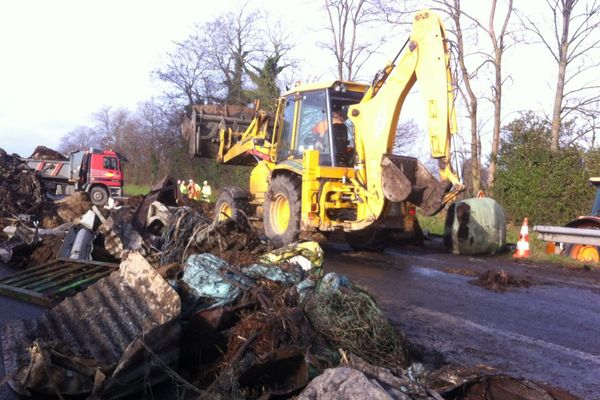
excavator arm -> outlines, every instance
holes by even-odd
[[[428,9],[417,13],[414,18],[412,31],[407,48],[401,55],[397,64],[390,64],[378,75],[360,103],[350,108],[349,117],[354,125],[356,133],[356,152],[357,156],[356,177],[357,184],[366,190],[362,193],[369,203],[370,214],[379,216],[384,206],[384,199],[395,201],[408,200],[421,207],[426,214],[433,215],[454,199],[464,188],[451,168],[450,157],[451,136],[456,132],[456,120],[452,79],[450,65],[450,54],[443,25],[439,17]],[[417,81],[425,104],[432,158],[438,158],[440,181],[436,179],[415,158],[394,156],[392,150],[399,116],[408,93]]]

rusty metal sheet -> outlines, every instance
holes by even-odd
[[[84,289],[100,279],[108,275],[119,267],[118,264],[114,264],[91,261],[83,261],[67,259],[59,259],[31,268],[26,269],[15,274],[0,279],[0,294],[50,308],[64,298]]]
[[[51,309],[37,320],[22,320],[12,321],[3,326],[0,332],[2,343],[3,363],[12,389],[22,394],[29,392],[36,393],[36,387],[31,387],[31,381],[15,379],[18,371],[25,371],[34,363],[29,354],[33,343],[59,343],[62,352],[71,356],[95,360],[98,364],[109,368],[108,373],[91,377],[95,395],[99,398],[108,399],[119,398],[142,390],[144,385],[148,385],[166,378],[158,364],[172,365],[178,360],[180,328],[178,321],[181,307],[179,296],[139,253],[131,253],[121,264],[119,270]],[[53,386],[60,387],[60,382],[53,382]],[[161,358],[152,363],[152,357]]]

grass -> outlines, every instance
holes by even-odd
[[[420,210],[417,215],[417,216],[421,229],[429,231],[432,235],[443,235],[446,215],[446,213],[442,212],[434,216],[426,216],[420,213]]]
[[[600,268],[600,264],[593,264],[580,262],[564,256],[553,254],[546,253],[547,244],[548,243],[538,238],[536,233],[532,231],[532,225],[529,226],[529,239],[530,253],[529,262],[545,264],[554,264],[558,266],[572,268],[584,268],[589,269],[592,265],[596,268]],[[427,230],[434,235],[443,235],[446,215],[444,212],[434,216],[425,216],[419,213],[417,215],[420,226],[423,230]],[[516,245],[519,235],[521,229],[521,225],[508,224],[507,229],[506,240],[508,244]],[[498,256],[504,259],[512,259],[513,251],[508,251]]]
[[[127,196],[146,195],[150,190],[150,186],[148,185],[144,185],[126,184],[124,187],[124,195]]]

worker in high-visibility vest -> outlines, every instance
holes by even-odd
[[[193,179],[189,179],[187,187],[187,191],[188,199],[192,200],[193,199],[194,199],[195,192],[195,188],[196,184],[194,183]]]
[[[198,183],[194,183],[194,189],[193,200],[198,201],[200,200],[201,196],[201,191],[202,191],[200,186]]]
[[[186,196],[188,192],[187,185],[186,187],[185,181],[181,180],[177,180],[179,191],[182,194],[180,195]]]
[[[201,200],[205,202],[209,202],[210,201],[210,197],[212,193],[212,190],[207,181],[205,180],[203,183],[202,189],[201,190],[202,194],[201,196]]]

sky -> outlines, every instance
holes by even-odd
[[[78,1],[56,0],[48,1],[19,0],[0,3],[0,126],[0,148],[23,155],[30,155],[37,143],[56,148],[60,137],[78,126],[89,124],[91,114],[107,105],[134,109],[138,103],[161,94],[158,86],[151,78],[151,71],[159,67],[164,54],[171,49],[173,42],[186,38],[194,26],[238,4],[228,0],[218,2],[177,0],[164,1],[144,0],[128,0]],[[291,2],[286,6],[292,10],[297,2]],[[282,2],[275,8],[283,10]]]
[[[145,0],[116,1],[22,0],[0,2],[0,149],[28,156],[39,143],[57,149],[60,137],[79,126],[90,124],[92,114],[105,106],[135,108],[138,103],[160,94],[160,87],[151,77],[151,71],[160,66],[162,58],[171,48],[173,42],[187,38],[194,23],[201,23],[225,11],[233,9],[240,3],[235,0],[210,1],[176,0],[165,1]],[[303,76],[330,78],[334,59],[320,56],[314,44],[326,34],[318,29],[324,16],[318,12],[318,1],[254,0],[251,5],[265,8],[285,21],[296,42],[298,54],[307,58],[301,63]],[[506,62],[520,65],[518,74],[512,73],[506,87],[505,116],[514,115],[520,109],[541,107],[547,103],[549,69],[543,55],[525,47],[511,53]],[[395,55],[395,47],[392,54],[375,57],[364,69],[374,73],[383,66],[383,62]]]

